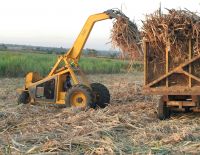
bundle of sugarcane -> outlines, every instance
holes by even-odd
[[[177,51],[180,51],[182,44],[184,44],[187,39],[194,38],[198,41],[199,37],[200,27],[200,18],[197,14],[190,11],[186,9],[184,10],[166,9],[168,10],[168,14],[161,14],[161,13],[157,11],[154,13],[146,16],[146,20],[144,21],[143,22],[143,28],[142,35],[150,42],[153,47],[159,49],[162,53],[163,49],[160,47],[163,45],[167,46],[169,44],[173,46],[174,44],[177,48]],[[200,49],[195,49],[198,50]]]
[[[138,31],[137,25],[133,22],[132,22],[127,18],[121,17],[119,17],[114,21],[113,28],[111,31],[111,42],[114,48],[118,47],[122,52],[124,55],[128,55],[131,58],[135,59],[139,57],[142,57],[143,54],[141,49],[140,42],[141,39],[139,29]]]
[[[143,23],[142,32],[142,36],[149,42],[150,48],[148,55],[149,59],[148,60],[149,68],[155,68],[150,71],[154,77],[159,77],[165,73],[165,63],[166,55],[165,57],[166,47],[171,50],[169,50],[169,70],[173,69],[182,63],[186,62],[189,58],[189,39],[192,39],[193,43],[192,44],[192,57],[196,55],[200,54],[199,42],[200,36],[199,37],[200,27],[200,18],[197,13],[192,12],[186,9],[183,10],[167,9],[168,13],[164,14],[159,11],[157,11],[154,13],[146,16],[146,20]],[[195,66],[194,69],[195,71]]]

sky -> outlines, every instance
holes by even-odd
[[[186,8],[192,11],[200,11],[200,0],[130,0],[0,0],[0,43],[4,43],[17,44],[41,46],[60,47],[70,48],[81,30],[85,22],[90,15],[103,12],[103,11],[114,8],[118,8],[122,10],[130,19],[135,21],[141,27],[141,20],[145,20],[145,15],[153,12],[159,8],[160,2],[162,10],[165,8],[175,8],[177,9],[182,8],[182,9]],[[112,27],[113,20],[108,19],[108,20],[97,22],[94,27],[91,33],[85,46],[85,48],[92,48],[100,50],[113,50],[110,43],[110,31]]]

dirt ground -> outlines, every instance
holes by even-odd
[[[29,105],[17,105],[16,101],[17,97],[16,90],[18,87],[23,85],[23,78],[0,78],[0,154],[88,154],[200,154],[200,114],[195,113],[174,113],[169,120],[161,121],[157,119],[156,112],[156,104],[158,100],[158,96],[146,96],[141,94],[143,77],[141,73],[125,75],[95,75],[89,76],[90,81],[100,82],[106,85],[109,89],[112,97],[110,105],[103,109],[91,109],[87,111],[76,111],[72,109],[60,108],[54,105],[43,104]]]

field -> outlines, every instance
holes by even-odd
[[[89,75],[89,80],[103,83],[109,88],[112,98],[109,106],[103,109],[83,111],[76,111],[72,109],[65,109],[59,108],[54,105],[41,104],[29,105],[17,105],[16,101],[17,95],[15,89],[23,85],[23,78],[1,78],[0,81],[0,143],[0,154],[35,154],[39,153],[46,154],[55,154],[59,152],[61,154],[145,154],[200,154],[200,116],[198,113],[194,114],[190,113],[174,113],[170,119],[165,121],[158,120],[156,114],[156,104],[158,100],[159,96],[144,96],[142,93],[143,74],[139,72],[130,74],[103,74]]]
[[[52,54],[37,53],[23,52],[22,52],[0,51],[0,76],[3,77],[24,77],[27,73],[31,71],[35,71],[39,72],[43,76],[48,74],[50,70],[56,62],[58,55]],[[106,74],[119,73],[126,72],[126,71],[129,67],[129,61],[118,60],[114,59],[103,58],[83,57],[82,57],[79,64],[85,73],[95,74],[100,73]],[[141,71],[143,67],[142,63],[140,62],[136,62],[132,64],[132,69],[136,71]]]

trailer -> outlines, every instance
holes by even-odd
[[[176,60],[178,58],[170,56],[169,52],[177,50],[168,43],[165,47],[161,47],[163,51],[162,62],[157,62],[161,60],[152,58],[156,56],[153,50],[152,45],[148,41],[148,40],[143,39],[144,63],[144,88],[143,90],[145,94],[161,95],[158,105],[158,116],[161,120],[169,118],[172,110],[183,110],[187,112],[192,111],[200,111],[200,54],[194,48],[195,39],[187,39],[183,49],[183,55]],[[157,71],[159,67],[159,73]]]

